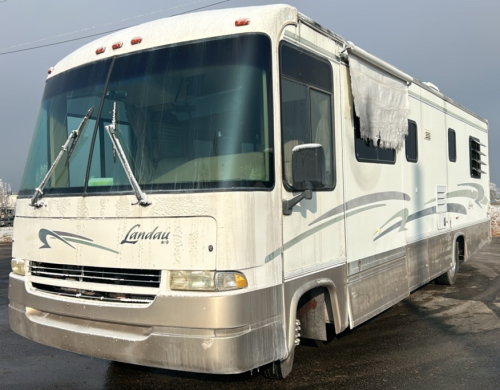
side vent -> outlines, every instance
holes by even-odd
[[[438,217],[438,229],[441,230],[446,228],[447,224],[446,217],[447,209],[446,188],[448,187],[439,184],[436,188],[436,213]]]
[[[472,178],[481,178],[481,174],[487,173],[482,170],[482,165],[487,166],[482,160],[482,156],[487,156],[481,151],[481,147],[487,147],[479,141],[481,140],[474,137],[469,138],[470,162],[470,174]]]

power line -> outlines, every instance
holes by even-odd
[[[36,46],[28,48],[9,51],[7,52],[0,53],[0,56],[10,54],[27,51],[66,43],[93,37],[107,34],[125,29],[131,27],[136,26],[134,25],[125,27],[111,30],[109,30],[104,32],[88,35],[81,37],[66,40],[52,43],[43,45]],[[200,10],[231,1],[232,0],[224,0],[214,3],[187,11],[182,12],[168,16],[171,17],[176,16],[196,11]],[[148,15],[160,12],[162,11],[157,11],[147,14]],[[0,0],[0,3],[6,1],[8,0]],[[21,44],[17,46],[22,46]]]

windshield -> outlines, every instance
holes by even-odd
[[[130,183],[104,127],[112,123],[113,109],[116,101],[116,134],[135,177],[144,192],[176,190],[271,188],[274,182],[273,165],[271,81],[271,51],[269,38],[262,35],[245,35],[167,47],[114,58],[83,66],[48,80],[19,195],[31,195],[46,173],[71,131],[76,129],[91,105],[96,107],[67,164],[59,164],[44,190],[44,194],[122,192],[131,192]]]

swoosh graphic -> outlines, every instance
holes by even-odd
[[[475,200],[478,196],[478,192],[475,191],[470,189],[466,189],[462,190],[458,190],[446,193],[446,198],[448,199],[458,197],[462,197],[469,198]],[[425,205],[432,203],[436,201],[436,199],[435,198],[426,202]]]
[[[406,223],[431,215],[436,214],[436,207],[434,206],[429,208],[421,210],[415,213],[408,216],[406,220]],[[467,215],[467,210],[463,205],[459,204],[451,203],[447,203],[447,212],[459,213],[460,214]],[[390,232],[396,229],[402,225],[402,221],[398,221],[383,232],[372,241],[375,241],[381,238]]]
[[[397,218],[401,218],[401,228],[400,226],[399,232],[406,230],[405,226],[408,220],[409,214],[409,212],[407,208],[405,208],[393,215],[387,222],[382,225],[380,229],[382,229],[391,221]]]
[[[42,245],[39,249],[47,248],[51,248],[47,241],[47,237],[51,236],[61,241],[72,248],[75,249],[74,247],[63,238],[56,233],[46,229],[40,229],[39,234],[39,238],[44,245]]]
[[[59,231],[55,231],[53,232],[63,237],[70,237],[84,240],[88,241],[93,242],[93,240],[89,238],[78,235],[72,233]]]
[[[485,192],[483,186],[480,185],[475,183],[465,183],[461,184],[458,184],[458,186],[470,186],[474,188],[478,191],[478,195],[476,199],[475,198],[475,203],[478,204],[478,205],[481,209],[482,207],[480,202],[485,198]]]
[[[77,239],[71,238],[67,238],[68,241],[72,242],[77,243],[88,246],[93,247],[107,251],[117,254],[119,254],[120,253],[114,250],[103,246],[88,242]]]
[[[345,210],[346,212],[351,209],[382,201],[393,200],[403,200],[407,201],[411,200],[410,196],[405,193],[394,191],[389,191],[387,192],[382,192],[365,195],[348,201],[342,205],[340,205],[322,215],[315,220],[310,223],[309,226],[340,213],[341,213]]]

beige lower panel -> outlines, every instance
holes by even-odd
[[[405,256],[400,258],[362,272],[348,278],[349,307],[351,319],[351,328],[358,325],[381,312],[409,295],[406,261]]]

